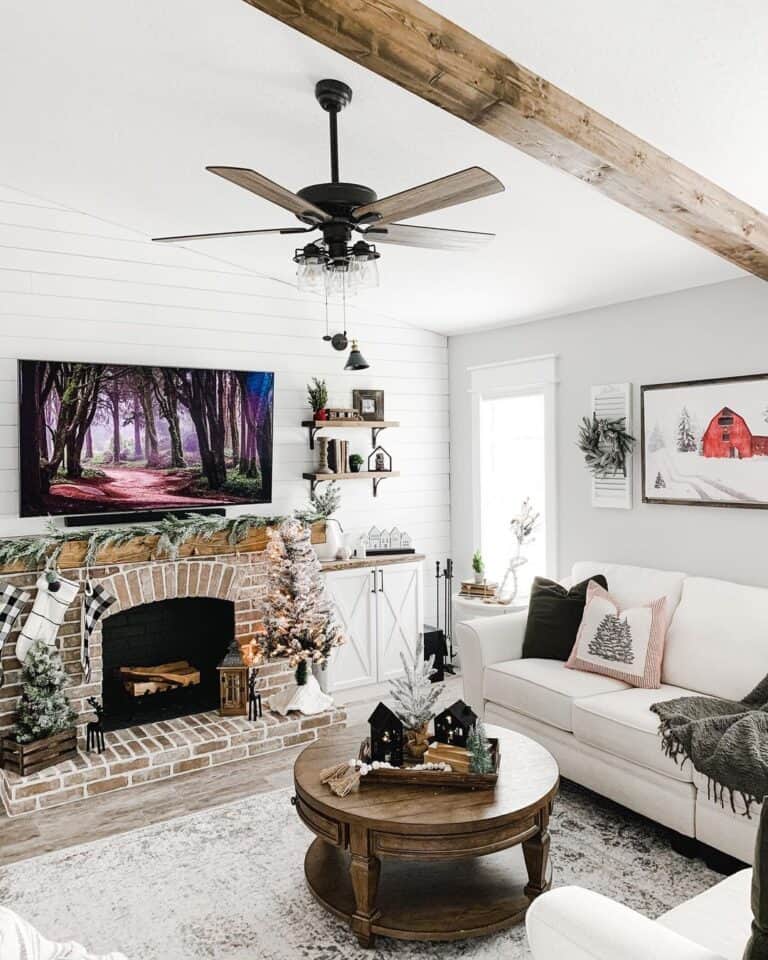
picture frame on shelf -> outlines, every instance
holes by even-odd
[[[645,503],[768,509],[768,427],[765,422],[768,373],[647,385],[641,386],[641,452],[642,498]]]
[[[382,421],[384,418],[384,390],[355,389],[353,392],[353,406],[356,411],[359,412],[363,420],[376,421]]]

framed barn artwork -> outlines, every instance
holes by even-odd
[[[641,386],[641,439],[643,502],[653,503],[752,508],[768,508],[768,374]]]

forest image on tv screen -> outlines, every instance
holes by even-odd
[[[274,373],[21,360],[19,364],[20,405],[21,516],[70,515],[151,510],[194,509],[199,507],[271,502]]]

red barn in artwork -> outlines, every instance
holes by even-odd
[[[753,435],[744,418],[729,408],[724,406],[711,420],[704,434],[702,442],[702,452],[705,457],[726,458],[749,458],[756,455],[768,455],[768,436]]]

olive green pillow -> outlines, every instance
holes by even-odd
[[[753,915],[751,936],[747,944],[742,960],[768,960],[768,798],[764,798],[756,842],[753,870],[751,894],[751,907]]]
[[[603,575],[596,575],[568,589],[555,581],[540,577],[535,578],[532,587],[522,653],[523,658],[539,658],[566,661],[574,645],[585,607],[587,587],[591,579],[607,590],[607,581]]]

